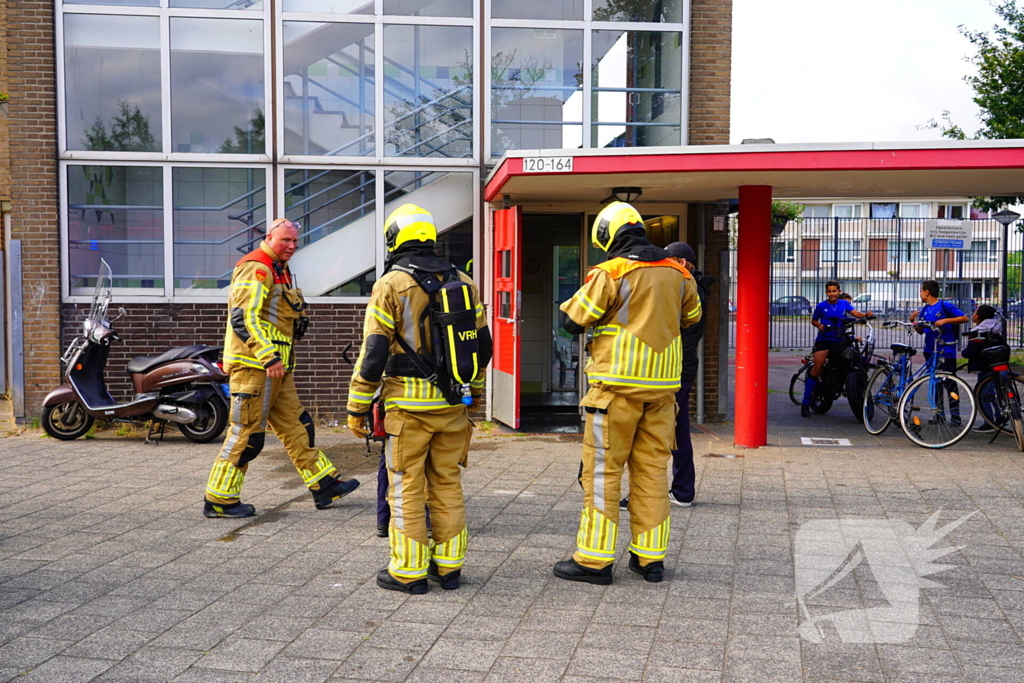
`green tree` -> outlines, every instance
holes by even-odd
[[[138,106],[133,106],[121,99],[118,103],[120,114],[114,117],[109,131],[100,117],[85,132],[87,151],[139,151],[144,152],[159,151],[158,144],[150,129],[150,119],[140,111]]]
[[[974,91],[973,100],[980,110],[982,126],[973,136],[969,136],[962,127],[953,122],[948,111],[943,111],[940,122],[931,119],[923,128],[938,129],[944,137],[961,140],[970,139],[1024,139],[1024,10],[1018,9],[1016,0],[1008,0],[994,7],[1001,22],[992,27],[991,31],[973,31],[962,25],[960,31],[976,49],[976,54],[967,60],[978,68],[977,73],[964,78]],[[975,198],[974,205],[982,210],[996,210],[1002,206],[1024,202],[1024,196]]]
[[[244,154],[265,153],[265,116],[260,108],[256,106],[255,115],[249,120],[247,129],[239,126],[234,126],[234,139],[226,139],[217,152],[227,154]]]

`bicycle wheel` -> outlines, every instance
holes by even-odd
[[[969,385],[961,378],[953,374],[937,373],[918,378],[906,390],[900,400],[898,411],[901,427],[911,441],[924,448],[943,448],[954,444],[963,438],[970,430],[976,417],[977,408],[974,395]]]
[[[858,421],[863,422],[863,407],[865,391],[865,387],[867,382],[866,371],[862,369],[858,366],[847,374],[845,384],[845,388],[849,406],[854,416]]]
[[[1013,430],[1007,413],[1002,406],[1003,402],[999,389],[997,378],[993,373],[978,382],[975,388],[975,395],[978,406],[978,411],[984,422],[1005,434],[1013,434]],[[1024,390],[1024,379],[1018,376],[1014,376],[1014,386],[1017,392]]]
[[[796,405],[801,405],[803,396],[806,379],[806,375],[810,368],[810,364],[805,364],[792,376],[789,387],[789,396],[792,402]]]
[[[865,391],[863,407],[863,422],[868,432],[875,435],[883,433],[892,421],[899,398],[898,394],[899,376],[896,368],[889,366],[881,366],[872,374]]]
[[[1010,419],[1019,452],[1024,452],[1024,421],[1022,421],[1022,416],[1019,401],[1019,394],[1014,391],[1012,397],[1008,397]]]
[[[978,382],[975,388],[975,395],[978,406],[978,413],[985,423],[1007,435],[1014,435],[1009,413],[1005,408],[1005,400],[1000,394],[996,374],[989,374]],[[1019,397],[1024,394],[1024,375],[1013,374],[1009,376],[1012,380],[1011,389],[1019,402]]]

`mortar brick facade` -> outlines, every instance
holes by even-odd
[[[730,144],[732,0],[692,0],[691,21],[689,124],[688,145]],[[723,302],[726,273],[721,272],[721,252],[728,249],[727,232],[713,232],[713,206],[705,210],[703,231],[705,262],[704,272],[717,279],[704,309],[706,318],[704,372],[706,417],[710,422],[726,418],[718,410],[720,387],[719,351],[720,335],[722,317],[728,315]],[[691,395],[691,411],[696,412],[696,387]],[[698,213],[691,209],[690,225],[696,225]]]
[[[12,202],[12,226],[10,238],[22,240],[22,286],[24,321],[25,410],[28,416],[36,415],[44,395],[59,383],[60,329],[60,268],[57,167],[56,76],[54,33],[54,5],[52,0],[8,0],[6,6],[6,49],[6,67],[9,117],[7,121],[10,159],[10,198]]]
[[[729,144],[730,130],[732,0],[692,0],[691,13],[689,103],[689,145]]]
[[[13,210],[13,239],[21,239],[24,257],[26,416],[36,416],[46,393],[61,382],[59,357],[63,348],[76,334],[87,305],[61,304],[55,58],[53,0],[10,0],[0,4],[0,91],[10,91],[10,120],[0,119],[0,155],[10,139],[10,155],[18,163],[11,169],[9,181]],[[729,142],[732,0],[692,0],[689,93],[688,144],[725,144]],[[226,311],[222,304],[125,304],[129,316],[115,324],[125,340],[112,348],[107,379],[114,398],[125,399],[131,391],[124,365],[132,356],[160,354],[173,346],[197,343],[222,344]],[[312,324],[309,336],[300,344],[297,383],[304,404],[321,420],[343,419],[350,369],[340,357],[346,343],[359,341],[364,306],[341,303],[311,305]],[[717,314],[719,295],[716,287],[709,310],[705,369],[706,405],[709,419],[713,419],[718,395]],[[717,276],[718,236],[710,231],[710,214],[707,210],[706,247],[708,273]],[[0,195],[5,189],[4,163],[0,156]],[[11,74],[8,84],[3,81],[5,72]]]
[[[132,391],[125,365],[132,357],[158,355],[173,347],[195,344],[219,345],[223,344],[228,309],[222,304],[175,303],[171,304],[125,304],[127,316],[113,324],[123,341],[112,344],[106,376],[107,386],[112,396],[118,401],[130,398]],[[365,306],[354,304],[315,304],[308,307],[311,320],[308,334],[297,347],[297,365],[295,377],[301,400],[320,425],[327,420],[343,420],[351,369],[343,360],[342,351],[349,342],[354,343],[349,357],[354,361],[358,354]],[[76,336],[89,307],[83,304],[65,304],[63,308],[64,326],[64,346]]]

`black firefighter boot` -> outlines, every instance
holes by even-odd
[[[387,568],[378,571],[376,582],[378,586],[384,589],[409,593],[412,594],[422,594],[426,593],[428,588],[427,579],[419,579],[408,583],[404,583],[394,578],[389,572]]]
[[[658,561],[652,562],[646,565],[641,565],[639,556],[638,556],[630,550],[629,569],[635,573],[642,575],[645,581],[652,583],[662,582],[664,574],[664,565],[662,561]]]
[[[239,501],[231,504],[223,504],[213,503],[204,500],[204,506],[203,513],[206,518],[243,518],[255,515],[255,509],[254,505],[248,504],[244,504]]]
[[[610,565],[599,570],[586,567],[579,564],[573,559],[556,562],[553,568],[553,572],[556,577],[566,580],[590,583],[597,585],[610,585],[612,582],[612,566]]]
[[[461,573],[461,569],[455,570],[443,575],[440,574],[439,567],[434,561],[430,561],[428,568],[428,579],[439,583],[441,588],[445,590],[454,590],[459,588]]]
[[[357,479],[344,480],[332,477],[326,476],[318,482],[319,486],[318,490],[311,490],[314,500],[316,509],[325,509],[332,505],[334,502],[347,495],[359,487],[360,483]]]

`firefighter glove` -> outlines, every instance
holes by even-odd
[[[351,432],[360,438],[365,438],[370,434],[365,423],[365,417],[361,416],[349,415],[347,418],[347,424]]]

